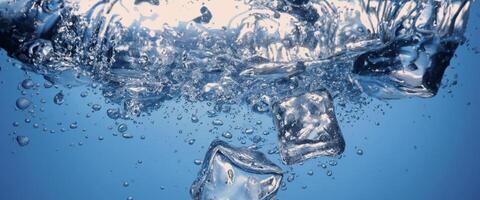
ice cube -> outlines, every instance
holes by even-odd
[[[335,116],[334,108],[331,95],[325,90],[319,90],[310,92],[297,96],[288,97],[273,104],[272,109],[274,121],[279,135],[279,140],[280,154],[284,163],[289,165],[298,163],[314,157],[323,156],[332,156],[340,154],[344,151],[345,145],[343,137]]]
[[[355,80],[364,92],[380,99],[395,99],[412,96],[425,97],[431,97],[437,94],[445,69],[448,67],[457,47],[464,41],[463,35],[467,22],[469,9],[472,2],[468,1],[433,1],[435,2],[425,4],[421,3],[416,6],[418,10],[405,16],[415,19],[410,25],[405,21],[404,15],[396,20],[387,23],[396,24],[403,24],[400,26],[396,26],[393,37],[388,36],[383,38],[384,42],[383,46],[373,48],[362,54],[358,57],[354,63],[353,71]],[[412,1],[408,4],[414,5],[416,1]]]
[[[198,177],[192,185],[190,193],[193,199],[198,200],[264,200],[273,199],[280,185],[283,176],[282,169],[267,159],[263,153],[245,148],[239,148],[233,147],[225,142],[218,140],[212,142],[204,160],[203,165]]]
[[[355,62],[353,71],[355,75],[355,80],[365,94],[381,99],[396,99],[413,96],[428,98],[436,95],[438,90],[445,70],[448,66],[458,44],[457,42],[441,41],[439,37],[427,38],[418,37],[414,38],[398,40],[385,47],[367,52],[359,56]]]

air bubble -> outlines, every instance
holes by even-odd
[[[122,185],[124,186],[122,187],[128,187],[129,186],[129,182],[125,181],[124,181]]]
[[[191,145],[193,145],[194,144],[196,140],[194,139],[190,139],[189,141],[188,139],[188,144]]]
[[[16,100],[16,107],[21,110],[25,110],[26,109],[31,105],[31,101],[28,99],[24,97],[21,97]]]
[[[94,104],[93,106],[92,104],[92,108],[94,111],[98,111],[101,110],[102,106],[98,104]]]
[[[213,120],[212,124],[216,126],[221,126],[225,123],[223,121],[219,119],[214,119],[216,120]]]
[[[333,174],[334,173],[330,170],[329,169],[326,173],[327,176],[332,176]]]
[[[362,154],[363,156],[364,152],[362,149],[358,149],[356,152],[356,154],[361,156]]]
[[[29,137],[25,136],[18,136],[17,135],[16,140],[18,144],[18,145],[23,146],[24,146],[28,145],[30,141]]]
[[[133,135],[132,135],[128,133],[124,133],[123,132],[122,137],[126,139],[130,139],[133,138]]]
[[[117,131],[121,133],[126,132],[128,130],[128,126],[125,124],[124,123],[120,124],[117,128]]]
[[[191,122],[195,123],[199,122],[199,118],[197,116],[193,115],[192,114],[191,121]]]
[[[64,102],[64,95],[62,91],[58,92],[54,97],[53,102],[58,105],[62,105]]]
[[[24,89],[30,89],[34,87],[34,82],[30,79],[27,79],[23,80],[21,84]]]
[[[77,129],[78,127],[78,126],[77,122],[74,122],[69,125],[70,129]]]
[[[199,159],[195,159],[194,162],[195,165],[200,165],[204,162],[203,161]]]
[[[231,133],[227,131],[228,132],[224,132],[222,135],[223,137],[227,139],[231,139],[233,137]]]

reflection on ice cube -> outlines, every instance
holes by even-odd
[[[288,97],[274,104],[272,110],[275,124],[279,133],[280,145],[280,154],[285,164],[293,164],[301,162],[308,159],[320,156],[332,156],[340,154],[344,151],[345,145],[344,140],[336,119],[331,95],[325,90],[312,91],[299,96]]]
[[[203,166],[196,181],[192,184],[191,193],[193,199],[198,200],[265,200],[272,199],[276,193],[280,185],[283,175],[281,168],[280,168],[267,159],[263,153],[245,148],[240,148],[232,147],[225,142],[218,140],[214,140],[211,144],[204,161]]]
[[[399,40],[381,49],[370,51],[360,56],[356,61],[354,65],[354,71],[358,85],[362,88],[362,91],[372,96],[382,99],[395,99],[412,96],[415,96],[427,98],[436,95],[440,85],[445,70],[448,66],[459,43],[453,42],[444,42],[437,38],[417,38],[408,40]]]

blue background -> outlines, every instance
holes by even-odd
[[[206,113],[213,108],[205,103],[192,104],[179,101],[165,102],[160,110],[132,121],[115,121],[108,118],[105,113],[107,108],[115,106],[106,103],[97,90],[80,87],[66,89],[60,86],[45,90],[41,76],[24,73],[13,60],[9,60],[2,51],[0,62],[0,128],[0,200],[81,200],[88,199],[103,200],[126,199],[129,195],[139,200],[168,199],[189,199],[188,190],[200,167],[194,164],[194,159],[202,159],[211,141],[228,129],[234,136],[232,143],[239,144],[237,139],[245,128],[253,128],[256,134],[265,138],[261,151],[266,152],[275,146],[276,136],[270,116],[250,112],[246,106],[238,106],[230,113],[222,113],[211,119]],[[480,10],[477,1],[473,6],[467,33],[468,42],[457,50],[457,54],[446,73],[444,82],[457,80],[459,84],[441,89],[436,97],[429,99],[409,99],[386,102],[376,101],[365,108],[360,120],[351,122],[343,121],[341,125],[347,144],[345,154],[340,158],[322,158],[311,160],[300,166],[289,167],[280,164],[278,155],[267,155],[287,172],[285,176],[295,175],[295,179],[279,192],[278,199],[463,199],[480,199],[480,130],[480,93],[478,82],[480,78],[479,58],[480,44],[479,32]],[[32,100],[33,104],[27,111],[15,110],[15,100],[22,95],[19,85],[25,77],[30,77],[41,86],[26,92],[25,96]],[[114,135],[119,122],[128,124],[128,132],[135,138],[127,139]],[[21,148],[14,139],[16,135],[27,135],[31,140],[29,145]],[[53,96],[62,89],[66,95],[64,105],[53,104]],[[101,111],[93,112],[90,105],[96,103],[103,105]],[[225,124],[215,128],[211,122],[215,119],[222,119]],[[196,112],[201,121],[193,124],[189,118]],[[76,129],[70,129],[69,125],[75,121],[80,126]],[[81,91],[88,91],[89,95],[85,98],[80,97]],[[363,149],[364,155],[356,155],[357,149]],[[193,146],[187,143],[191,138],[196,140]],[[327,170],[320,167],[323,162],[327,165]],[[23,122],[25,118],[32,119],[30,123]],[[269,135],[263,136],[262,131],[269,131]],[[328,170],[332,171],[332,176],[326,176]],[[18,127],[13,126],[14,121],[20,123]],[[129,183],[128,187],[122,186],[125,181]],[[306,175],[311,170],[315,175]],[[38,129],[32,126],[38,122]],[[253,143],[248,140],[246,146]],[[145,140],[139,139],[144,134]],[[65,133],[59,130],[65,128]]]

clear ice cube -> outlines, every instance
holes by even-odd
[[[345,145],[343,137],[335,116],[334,108],[331,95],[325,90],[319,90],[307,93],[297,96],[288,97],[273,104],[272,109],[274,121],[279,135],[279,140],[280,154],[284,163],[289,165],[298,163],[314,157],[323,156],[332,156],[340,154],[344,151]]]
[[[417,10],[404,15],[415,20],[408,24],[403,22],[402,18],[396,19],[394,18],[388,23],[393,24],[398,24],[391,36],[385,35],[390,41],[379,47],[370,50],[360,55],[354,63],[353,70],[355,81],[365,93],[380,99],[395,99],[412,96],[425,97],[431,97],[437,94],[445,69],[449,66],[452,56],[453,58],[456,49],[464,40],[462,36],[465,29],[468,16],[468,12],[471,2],[467,1],[436,1],[429,4],[420,4],[410,3],[417,7]],[[417,27],[413,29],[410,27]]]
[[[193,183],[190,191],[193,199],[198,200],[264,200],[273,199],[280,185],[283,175],[282,169],[267,159],[263,153],[245,148],[239,148],[233,147],[225,142],[218,140],[212,142],[204,160],[203,165],[198,177]]]

